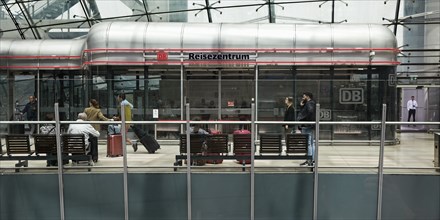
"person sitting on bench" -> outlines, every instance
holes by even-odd
[[[89,140],[89,138],[93,139],[94,136],[96,140],[100,135],[100,133],[90,124],[70,124],[67,133],[72,134],[83,134],[84,136],[86,151],[87,154],[92,155],[92,159],[96,162],[97,162],[97,154],[98,150],[97,141],[92,141]],[[84,113],[79,113],[78,116],[77,122],[87,121],[87,115]]]
[[[189,129],[190,133],[195,134],[208,134],[210,133],[204,130],[205,129],[200,128],[200,124],[191,124]],[[200,121],[200,118],[198,117],[196,117],[192,120],[195,121]]]

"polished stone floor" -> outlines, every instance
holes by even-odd
[[[434,165],[434,134],[423,132],[408,132],[404,133],[398,133],[396,136],[400,143],[393,145],[385,145],[384,158],[385,173],[409,173],[432,174],[440,174],[433,169]],[[348,143],[331,145],[322,143],[319,147],[319,172],[377,173],[379,158],[379,150],[380,148],[378,144],[350,144]],[[177,141],[160,141],[162,147],[154,154],[149,154],[143,146],[139,145],[139,150],[135,153],[131,145],[127,145],[127,161],[130,172],[175,172],[173,165],[175,161],[175,155],[178,154],[178,145]],[[255,164],[256,168],[256,172],[311,172],[309,168],[300,167],[301,160],[256,160]],[[121,172],[123,165],[123,157],[106,157],[106,144],[105,139],[99,140],[99,161],[93,165],[92,172]],[[242,165],[232,160],[226,160],[221,164],[208,164],[204,166],[194,167],[193,171],[222,172],[242,172]],[[47,169],[45,161],[29,161],[29,166],[31,169],[21,171],[26,173],[39,172],[55,172],[56,167]],[[14,172],[14,164],[18,161],[0,161],[0,172]],[[85,164],[75,165],[71,163],[66,166],[66,172],[87,172]],[[178,171],[186,171],[185,166],[178,168]],[[3,146],[3,152],[5,152],[5,146]]]

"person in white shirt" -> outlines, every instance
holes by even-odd
[[[408,123],[410,120],[411,116],[413,116],[413,122],[415,122],[415,119],[416,109],[418,106],[417,101],[413,99],[416,97],[412,96],[411,97],[411,101],[410,99],[407,103],[408,117]]]
[[[100,135],[100,133],[90,124],[70,124],[67,133],[72,134],[83,134],[85,139],[86,151],[86,153],[88,153],[92,150],[89,146],[89,139],[90,135],[96,137],[97,139]],[[87,121],[87,115],[84,113],[79,113],[78,116],[77,122]],[[97,146],[91,146],[92,148],[95,147],[97,148]]]

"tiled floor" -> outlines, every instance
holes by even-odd
[[[423,169],[426,168],[433,168],[434,152],[434,135],[431,133],[401,133],[396,136],[400,140],[400,144],[394,145],[385,145],[384,158],[385,173],[403,173],[440,174],[433,169]],[[377,173],[378,160],[379,154],[379,145],[375,144],[371,145],[348,144],[338,145],[328,145],[321,144],[319,148],[319,172],[338,172],[361,173]],[[139,144],[139,149],[136,153],[131,146],[127,146],[128,164],[131,172],[174,172],[173,165],[175,159],[175,155],[178,154],[178,146],[177,142],[171,143],[168,141],[161,143],[161,148],[154,154],[148,154],[144,147]],[[310,169],[301,168],[298,164],[304,161],[296,160],[257,160],[255,163],[257,172],[308,172]],[[100,140],[99,149],[99,162],[94,165],[93,172],[118,172],[122,171],[123,161],[123,157],[118,157],[112,158],[106,157],[106,144],[105,140]],[[194,167],[196,172],[197,170],[213,172],[230,172],[234,171],[241,172],[243,166],[235,161],[230,160],[226,160],[221,164],[210,164],[200,167]],[[46,169],[46,161],[29,161],[29,167],[34,168],[42,168],[23,171],[26,172],[56,172]],[[0,161],[1,172],[13,172],[14,165],[17,161]],[[82,165],[74,166],[70,163],[66,172],[87,171],[75,169],[83,167]],[[185,171],[183,166],[179,171]]]

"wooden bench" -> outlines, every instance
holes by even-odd
[[[86,152],[85,138],[83,134],[64,134],[61,136],[62,142],[62,152],[65,154],[72,155],[71,157],[72,161],[87,161],[88,165],[93,165],[91,155],[87,155]]]
[[[47,159],[47,166],[55,166],[57,165],[56,160],[57,162],[57,144],[56,135],[52,134],[35,134],[34,136],[34,140],[35,152],[36,156],[41,156],[41,154],[45,154],[45,155]],[[63,165],[68,164],[69,160],[65,158],[63,158]],[[63,157],[67,157],[68,155],[63,153]]]
[[[190,151],[191,155],[206,155],[207,151],[207,149],[206,140],[208,135],[194,134],[190,134]],[[186,160],[187,156],[187,135],[185,134],[180,134],[180,135],[179,149],[180,155],[176,155],[176,161],[174,164],[175,166],[180,165],[181,167],[182,163],[182,160]],[[203,159],[197,160],[192,159],[192,164],[204,165],[207,161]]]
[[[228,139],[228,135],[226,134],[218,134],[209,136],[208,135],[207,142],[208,153],[229,154]]]
[[[282,135],[280,134],[260,134],[260,149],[259,153],[260,155],[268,153],[274,153],[280,155],[282,154]]]
[[[233,153],[236,154],[251,154],[251,134],[234,134],[233,137]]]
[[[236,158],[236,159],[239,163],[244,165],[247,164],[251,163],[250,157],[251,155],[251,134],[233,134],[233,150],[234,156],[242,157],[240,158]]]
[[[286,137],[286,153],[287,155],[292,154],[303,154],[307,155],[308,151],[308,134],[287,134]]]
[[[34,141],[35,151],[31,150],[30,140],[28,135],[14,135],[5,135],[6,143],[6,150],[7,155],[5,156],[0,155],[0,160],[16,160],[20,161],[14,167],[28,167],[28,160],[46,160],[57,161],[57,150],[56,137],[55,135],[39,134],[34,135]],[[69,160],[76,160],[87,161],[88,165],[92,165],[90,155],[86,155],[84,135],[80,134],[62,134],[63,155],[62,156],[63,164],[67,164]],[[17,154],[26,154],[25,156],[15,155]],[[21,170],[17,169],[14,171],[18,172]],[[91,171],[90,167],[87,171]],[[36,155],[33,155],[34,151]]]
[[[192,135],[190,136],[191,140],[191,152],[200,152],[202,142],[206,140],[207,152],[216,152],[218,153],[223,152],[223,154],[207,155],[197,154],[191,155],[191,158],[195,160],[201,159],[208,160],[238,160],[243,166],[243,172],[245,169],[245,164],[250,164],[251,150],[251,134],[233,134],[233,155],[228,155],[229,151],[227,144],[227,134],[217,135]],[[264,134],[260,136],[260,142],[263,146],[263,153],[275,153],[279,155],[255,155],[254,160],[289,160],[310,159],[311,156],[307,156],[307,141],[308,136],[305,134],[289,134],[286,138],[286,155],[282,155],[282,138],[281,134]],[[175,166],[183,165],[177,161],[187,159],[186,152],[186,134],[181,134],[180,139],[180,155],[176,155],[176,161]],[[217,144],[213,145],[216,141],[221,142],[221,145],[217,148]],[[177,170],[176,166],[173,170]],[[212,145],[214,148],[210,149]],[[297,154],[295,155],[288,155],[291,154]],[[193,147],[193,141],[195,145]],[[298,154],[304,154],[302,155],[297,155]]]
[[[228,139],[228,135],[226,134],[216,134],[208,136],[207,141],[207,151],[208,151],[207,155],[210,156],[219,156],[228,155],[229,151]],[[223,159],[210,159],[206,161],[209,164],[219,164],[223,162]]]
[[[206,152],[206,143],[207,135],[194,134],[190,134],[190,152],[195,154],[198,153],[202,153],[202,151]],[[185,134],[180,134],[180,140],[179,145],[180,153],[181,155],[186,154],[187,154],[187,135]]]
[[[24,154],[31,155],[35,152],[29,147],[31,147],[28,135],[20,134],[14,134],[12,135],[7,135],[5,136],[7,153],[10,157],[12,154]]]
[[[57,153],[57,148],[56,137],[55,135],[45,134],[37,134],[33,136],[35,137],[34,138],[35,154],[38,156],[41,154],[51,155]]]
[[[11,160],[13,160],[17,159],[18,161],[19,162],[15,164],[15,167],[28,167],[28,159],[26,159],[32,155],[35,152],[31,150],[31,146],[28,135],[20,134],[10,134],[12,135],[7,135],[5,136],[6,146],[6,152],[8,156]],[[28,156],[21,158],[11,158],[13,157],[11,156],[17,154],[25,154]]]

